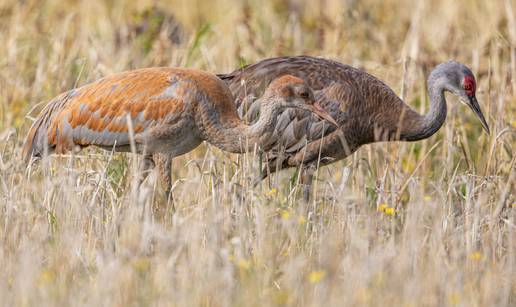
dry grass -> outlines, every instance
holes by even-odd
[[[0,0],[0,295],[0,304],[7,306],[24,305],[159,305],[246,306],[250,305],[373,306],[516,306],[516,173],[515,169],[516,87],[516,5],[510,0],[476,1],[430,1],[392,0],[340,1],[336,0],[306,1],[222,1],[182,0],[157,3],[162,13],[145,13],[154,1],[128,1]],[[248,185],[257,173],[257,158],[253,153],[236,157],[205,144],[174,162],[176,213],[164,210],[163,197],[153,175],[139,193],[131,187],[136,159],[128,155],[113,155],[94,149],[75,157],[56,157],[27,171],[19,158],[22,138],[42,105],[58,93],[110,73],[145,66],[188,66],[220,73],[262,58],[290,54],[325,55],[366,69],[387,82],[414,107],[426,110],[425,76],[435,63],[452,58],[470,64],[479,79],[479,98],[493,132],[487,137],[472,114],[454,98],[449,98],[449,116],[444,127],[432,138],[419,143],[397,143],[366,146],[348,159],[317,171],[316,201],[302,205],[296,187],[294,169],[283,173],[255,190]]]

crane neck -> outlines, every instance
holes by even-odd
[[[444,79],[436,78],[432,73],[428,80],[428,90],[430,103],[429,110],[426,114],[422,115],[417,114],[414,118],[407,118],[410,122],[403,126],[407,128],[401,134],[401,139],[408,141],[415,141],[428,138],[437,132],[443,124],[447,115],[447,105],[444,92],[446,91],[446,83],[442,81]]]
[[[233,153],[242,153],[252,151],[258,146],[265,151],[272,149],[273,145],[269,141],[273,134],[277,122],[277,118],[281,110],[279,104],[270,103],[262,104],[261,112],[257,121],[251,125],[244,123],[238,116],[236,111],[229,116],[220,117],[216,120],[208,121],[205,130],[205,140],[211,144],[216,146],[221,149]]]

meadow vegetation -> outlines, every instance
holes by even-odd
[[[511,0],[474,1],[462,0],[413,1],[409,0],[322,0],[318,1],[204,0],[138,1],[0,0],[0,270],[0,304],[6,306],[107,306],[157,305],[162,306],[358,306],[516,306],[516,4]],[[431,138],[417,143],[381,143],[363,147],[349,158],[318,170],[313,201],[302,203],[295,169],[284,171],[257,187],[251,185],[259,170],[259,156],[255,151],[244,155],[228,154],[206,144],[173,161],[175,213],[167,206],[156,176],[152,174],[139,191],[134,187],[139,157],[91,148],[79,154],[53,157],[27,169],[19,156],[24,137],[34,117],[51,98],[64,91],[116,72],[148,66],[182,66],[223,73],[267,57],[302,54],[328,57],[364,69],[382,79],[419,112],[427,110],[426,76],[435,64],[452,58],[469,65],[477,76],[479,100],[491,128],[491,135],[485,134],[471,111],[454,97],[448,97],[449,115],[443,128]]]

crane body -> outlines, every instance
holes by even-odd
[[[26,161],[52,153],[61,154],[93,145],[109,150],[124,151],[131,151],[132,140],[136,151],[144,156],[141,170],[145,173],[157,164],[166,187],[171,187],[170,171],[172,158],[191,151],[204,141],[208,142],[226,151],[240,153],[252,149],[257,145],[266,150],[274,146],[274,142],[270,142],[280,112],[291,107],[315,113],[333,122],[332,118],[315,104],[312,91],[301,79],[291,76],[282,76],[273,81],[262,96],[262,112],[258,120],[252,125],[247,125],[239,118],[231,93],[225,84],[214,75],[198,70],[174,68],[147,68],[112,75],[81,87],[64,93],[52,100],[42,111],[32,126],[27,136],[23,151],[23,155]]]
[[[281,144],[294,144],[285,148],[276,148],[277,155],[269,156],[268,168],[262,171],[262,178],[275,171],[284,168],[301,166],[301,183],[305,185],[304,196],[308,199],[313,169],[318,163],[324,165],[338,161],[348,156],[363,145],[381,141],[415,141],[427,138],[437,132],[444,122],[447,112],[444,92],[450,92],[456,95],[474,111],[485,130],[489,133],[489,128],[475,96],[476,84],[473,73],[463,64],[453,61],[446,62],[437,66],[428,77],[428,90],[430,98],[430,109],[428,113],[421,115],[406,104],[382,81],[362,70],[329,59],[306,56],[292,56],[266,59],[244,67],[228,74],[216,75],[226,82],[235,97],[235,102],[241,116],[257,114],[260,102],[252,100],[260,96],[271,80],[283,74],[288,74],[301,78],[314,90],[317,103],[337,121],[338,127],[330,125],[323,120],[312,117],[306,125],[303,133],[306,137],[304,143],[296,142],[289,142],[290,135],[280,135],[284,140]],[[291,122],[304,120],[303,115],[295,114],[290,110],[285,110]]]

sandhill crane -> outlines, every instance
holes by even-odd
[[[115,74],[84,86],[64,93],[52,100],[42,111],[32,126],[26,138],[23,154],[27,162],[33,157],[40,157],[46,153],[55,153],[59,154],[93,145],[106,149],[120,151],[131,151],[131,125],[134,136],[135,151],[144,155],[141,172],[145,174],[157,164],[168,197],[170,193],[171,181],[171,166],[172,158],[191,151],[203,141],[207,141],[223,150],[235,153],[242,153],[257,145],[267,150],[275,145],[271,140],[277,120],[277,115],[287,108],[295,108],[310,111],[336,124],[326,112],[314,105],[313,91],[299,78],[287,75],[279,77],[270,84],[261,98],[262,111],[258,120],[250,126],[243,123],[239,117],[231,93],[226,85],[216,76],[199,70],[172,68],[147,68]]]
[[[462,102],[469,106],[477,116],[485,130],[489,133],[489,128],[475,96],[476,86],[475,77],[469,68],[459,62],[451,61],[440,64],[428,76],[428,91],[430,99],[430,109],[427,114],[421,115],[408,106],[382,81],[363,71],[332,60],[306,56],[293,56],[266,59],[228,74],[217,75],[229,85],[241,114],[250,113],[259,108],[260,101],[252,102],[254,97],[258,97],[269,82],[278,76],[285,74],[293,75],[303,79],[315,90],[316,101],[339,123],[339,128],[327,125],[323,121],[312,119],[305,127],[308,131],[301,131],[307,138],[304,142],[290,139],[290,135],[284,135],[282,142],[286,147],[282,156],[272,156],[268,164],[272,169],[265,169],[262,173],[262,178],[266,177],[268,172],[284,168],[302,165],[300,182],[304,185],[303,193],[306,200],[309,196],[313,170],[319,158],[322,165],[331,163],[347,157],[362,145],[374,142],[396,140],[415,141],[427,138],[434,134],[443,125],[447,112],[444,92],[450,92],[458,96]],[[288,117],[291,126],[305,119],[298,114],[287,111],[280,115]]]

